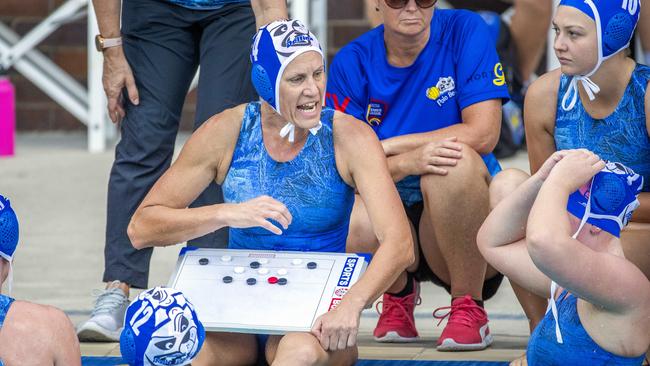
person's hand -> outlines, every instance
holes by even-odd
[[[229,227],[240,228],[261,227],[275,234],[282,235],[282,230],[267,220],[272,218],[286,230],[291,223],[292,216],[286,206],[282,203],[268,196],[261,196],[238,204],[230,204],[228,208],[226,222]]]
[[[552,154],[543,164],[540,168],[535,175],[542,181],[546,180],[552,170],[559,161],[572,150],[560,150]]]
[[[355,309],[353,305],[346,303],[344,299],[336,308],[318,317],[314,323],[311,332],[319,341],[324,350],[329,351],[343,350],[356,345],[359,325],[361,309]]]
[[[555,166],[551,171],[546,181],[563,188],[566,192],[570,193],[575,191],[591,179],[595,175],[605,167],[605,162],[597,155],[587,150],[582,149],[578,150],[569,150],[566,154]]]
[[[139,95],[131,69],[124,54],[121,46],[104,49],[103,77],[102,78],[103,87],[107,97],[109,118],[115,123],[121,121],[125,115],[124,104],[122,90],[126,87],[130,101],[135,105],[139,105]]]
[[[452,137],[441,141],[428,143],[408,153],[408,160],[409,166],[408,171],[409,175],[416,175],[420,176],[426,174],[445,175],[448,173],[447,167],[454,167],[462,157],[462,145],[456,142],[458,138]]]

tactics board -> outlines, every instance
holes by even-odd
[[[207,331],[215,331],[266,334],[282,334],[295,331],[309,331],[317,317],[335,307],[351,285],[357,281],[367,266],[367,258],[355,254],[337,253],[260,251],[229,249],[185,248],[180,252],[175,272],[171,276],[169,287],[181,290],[194,305],[199,318]]]

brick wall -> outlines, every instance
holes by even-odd
[[[71,130],[85,130],[85,126],[64,109],[57,104],[24,77],[12,69],[9,74],[16,89],[17,130],[22,131]],[[85,86],[87,70],[86,42],[87,26],[85,16],[61,27],[38,46],[39,50]],[[369,29],[369,24],[365,17],[364,0],[328,0],[329,28],[328,38],[329,42],[328,59],[330,60],[342,46]],[[0,22],[10,27],[20,35],[24,35],[64,2],[64,0],[0,0]],[[195,92],[189,94],[184,107],[181,128],[187,130],[192,127],[195,105]]]

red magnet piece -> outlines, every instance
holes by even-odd
[[[276,284],[278,282],[278,278],[273,276],[268,278],[268,283],[272,284]]]

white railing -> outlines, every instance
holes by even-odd
[[[101,56],[94,49],[93,37],[96,32],[96,23],[90,0],[68,0],[25,35],[21,38],[7,26],[0,22],[0,67],[7,69],[12,67],[24,76],[81,122],[88,126],[88,151],[93,152],[99,152],[104,150],[106,145],[106,127],[109,122],[105,110],[105,101],[101,83]],[[85,16],[88,18],[88,84],[87,89],[36,49],[37,45],[64,24]]]

